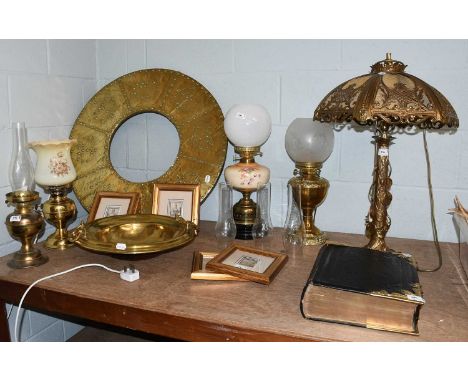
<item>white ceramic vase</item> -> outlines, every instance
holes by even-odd
[[[37,161],[35,173],[35,179],[36,183],[42,186],[59,186],[68,184],[72,182],[76,179],[76,171],[71,160],[70,151],[73,144],[76,143],[76,140],[61,140],[59,141],[41,141],[31,142],[29,145],[35,152],[37,156]]]
[[[227,183],[237,190],[242,191],[249,191],[251,192],[256,191],[258,186],[269,182],[270,176],[270,170],[266,167],[254,162],[255,163],[237,163],[226,168],[224,174]]]

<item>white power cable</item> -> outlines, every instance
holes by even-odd
[[[108,267],[104,265],[95,263],[87,264],[77,266],[73,268],[54,274],[47,276],[37,280],[30,285],[24,293],[20,301],[16,314],[14,330],[14,336],[15,342],[19,342],[18,337],[17,329],[19,316],[22,304],[27,294],[33,287],[39,283],[48,279],[68,273],[76,270],[81,268],[94,267],[100,267],[111,272],[117,273],[121,274],[121,271],[115,270]],[[13,307],[13,305],[10,309],[10,314]]]

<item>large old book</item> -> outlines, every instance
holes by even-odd
[[[424,302],[415,264],[410,255],[382,252],[369,249],[329,244],[321,248],[302,295],[301,304],[301,311],[304,317],[309,319],[354,325],[375,329],[392,331],[413,334],[418,334],[417,323],[420,309]]]

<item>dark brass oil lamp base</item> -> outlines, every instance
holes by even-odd
[[[43,204],[42,208],[45,219],[56,228],[56,231],[47,238],[44,245],[48,248],[62,250],[70,247],[74,245],[74,241],[69,236],[67,229],[68,224],[76,217],[76,206],[73,200],[66,196],[70,191],[72,186],[71,183],[58,186],[43,186],[44,190],[52,196]]]
[[[16,191],[6,194],[6,204],[15,205],[15,210],[6,217],[5,224],[10,235],[16,240],[22,243],[21,249],[13,254],[13,258],[8,262],[8,266],[16,269],[20,269],[42,265],[48,261],[48,257],[42,254],[40,250],[34,247],[33,243],[38,234],[41,232],[44,226],[44,220],[41,214],[36,208],[40,198],[38,192],[32,191]]]
[[[292,188],[293,197],[297,205],[301,208],[303,216],[302,239],[302,244],[307,246],[312,245],[320,245],[326,243],[326,236],[314,223],[316,209],[322,204],[326,197],[329,187],[329,182],[324,178],[320,177],[320,172],[323,164],[305,163],[296,163],[295,177],[291,178],[288,183]]]
[[[236,239],[247,240],[252,240],[253,238],[252,232],[253,226],[255,222],[257,205],[250,197],[252,191],[241,191],[243,196],[233,207],[233,215],[236,226],[237,233],[236,234]]]

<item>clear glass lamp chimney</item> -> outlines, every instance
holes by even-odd
[[[12,152],[9,167],[9,181],[13,192],[18,191],[34,191],[35,186],[34,175],[34,167],[29,152],[27,138],[27,131],[24,122],[12,122]]]

